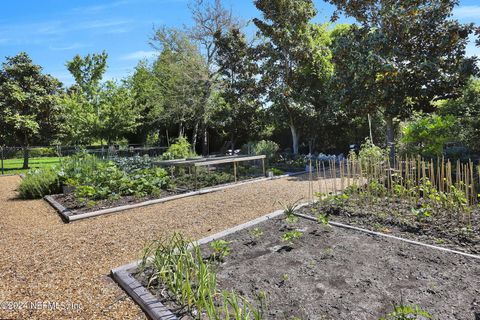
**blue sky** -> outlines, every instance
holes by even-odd
[[[100,1],[86,0],[82,1],[68,0],[23,0],[18,1],[3,1],[0,16],[0,61],[21,51],[25,51],[30,54],[35,63],[42,65],[45,71],[57,77],[66,84],[71,84],[73,80],[65,67],[65,62],[78,53],[82,55],[105,50],[109,53],[107,79],[119,79],[132,73],[134,67],[140,59],[153,56],[154,52],[147,42],[153,33],[154,26],[164,25],[179,27],[191,24],[190,13],[187,6],[189,0],[120,0]],[[480,25],[480,5],[477,0],[462,0],[459,7],[455,9],[455,17],[464,22],[474,22]],[[225,5],[231,9],[235,15],[246,21],[259,16],[251,0],[224,0]],[[314,0],[320,13],[315,21],[327,21],[334,8],[321,0]],[[475,47],[472,42],[468,49],[468,55],[480,55],[480,49]]]

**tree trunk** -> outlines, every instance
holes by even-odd
[[[292,152],[295,156],[296,155],[298,154],[299,140],[299,136],[293,123],[291,123],[290,126],[292,137]]]
[[[233,133],[231,135],[231,142],[230,140],[232,152],[236,151],[235,150],[235,146],[236,140]]]
[[[28,169],[29,167],[29,149],[26,145],[24,148],[23,146],[23,169]]]
[[[198,136],[198,129],[199,125],[198,120],[195,124],[192,137],[192,148],[196,153],[196,148]]]
[[[387,141],[387,145],[389,149],[389,153],[390,163],[392,167],[394,167],[395,159],[395,144],[394,140],[395,136],[394,130],[393,117],[386,117],[385,122],[386,120],[386,127],[387,137],[386,135]]]
[[[180,123],[179,126],[179,131],[178,136],[179,138],[184,137],[184,128],[183,123]]]
[[[209,153],[208,133],[208,130],[206,126],[204,127],[203,136],[202,154],[202,155],[207,156]]]

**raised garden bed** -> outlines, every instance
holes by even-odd
[[[113,200],[106,199],[94,202],[91,206],[84,203],[79,204],[73,193],[46,196],[45,200],[57,210],[65,222],[70,222],[74,221],[106,214],[114,213],[141,207],[192,196],[214,192],[241,185],[298,175],[304,174],[305,172],[293,173],[280,176],[253,178],[246,178],[236,182],[229,182],[219,185],[201,184],[202,188],[197,190],[186,188],[177,188],[174,190],[162,190],[161,194],[152,195],[144,197],[126,196]]]
[[[454,213],[449,209],[438,207],[427,215],[422,209],[420,204],[418,208],[410,202],[399,198],[385,197],[377,197],[367,200],[356,195],[349,196],[338,195],[329,197],[310,206],[301,208],[298,212],[316,217],[321,214],[339,222],[361,227],[368,229],[428,243],[434,245],[438,245],[475,254],[480,254],[480,211],[478,206],[469,207],[466,213]]]
[[[420,309],[431,314],[436,319],[468,319],[477,320],[480,316],[480,257],[470,257],[358,231],[326,225],[302,218],[289,218],[277,214],[258,224],[249,224],[247,228],[237,228],[221,238],[227,243],[229,253],[214,263],[218,290],[232,290],[263,311],[262,319],[378,319],[392,313],[395,307],[402,305]],[[124,280],[137,287],[137,300],[143,296],[149,299],[144,307],[149,304],[154,306],[165,305],[170,307],[173,314],[167,319],[196,319],[195,313],[175,303],[165,286],[157,281],[148,281],[155,272],[153,265],[147,263],[147,267],[138,269],[133,266],[116,270],[113,275],[123,273]],[[200,248],[205,259],[211,259],[214,253],[211,243],[202,240]],[[306,212],[312,208],[305,207]]]

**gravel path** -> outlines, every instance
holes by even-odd
[[[145,319],[144,314],[107,275],[111,269],[138,259],[145,244],[150,240],[171,235],[176,230],[193,239],[198,239],[252,219],[280,208],[278,201],[285,203],[292,202],[301,198],[308,199],[309,183],[305,176],[292,177],[240,186],[222,191],[178,200],[67,224],[63,223],[56,212],[43,200],[19,200],[15,191],[20,181],[18,176],[0,177],[0,280],[0,319]],[[314,192],[319,190],[318,182],[313,184]]]

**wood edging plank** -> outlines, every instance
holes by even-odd
[[[44,199],[57,210],[57,212],[61,215],[65,222],[71,222],[108,214],[116,213],[137,208],[158,204],[170,201],[219,191],[228,189],[243,185],[266,181],[279,179],[294,176],[305,174],[306,171],[302,172],[290,173],[284,175],[271,177],[264,177],[252,179],[235,183],[230,183],[215,187],[208,187],[194,191],[184,193],[157,199],[150,200],[134,204],[119,206],[85,213],[77,214],[73,211],[70,211],[58,202],[51,196],[45,196]]]

